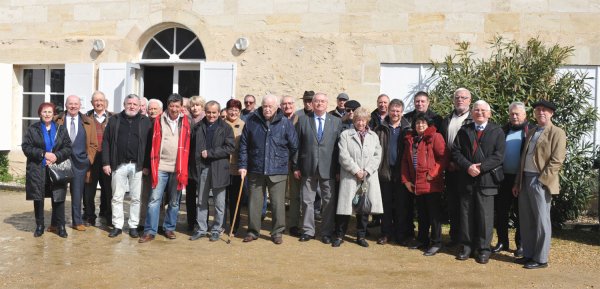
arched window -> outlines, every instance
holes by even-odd
[[[186,29],[185,28],[174,28],[169,28],[158,33],[147,43],[142,55],[142,59],[161,59],[178,60],[182,59],[191,60],[202,60],[206,59],[203,47],[197,36],[192,32]]]

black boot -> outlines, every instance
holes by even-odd
[[[39,224],[35,226],[37,227],[36,228],[34,232],[34,237],[41,237],[39,236],[43,235],[44,231],[45,228],[43,224]]]
[[[64,225],[62,225],[58,227],[58,231],[57,234],[62,238],[67,238],[68,236],[68,234],[67,233]]]

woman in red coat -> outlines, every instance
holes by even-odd
[[[444,187],[443,173],[447,162],[446,144],[441,134],[437,132],[432,120],[423,113],[419,113],[414,117],[412,125],[412,133],[405,136],[405,148],[401,166],[402,182],[410,192],[416,195],[418,218],[418,237],[419,245],[415,248],[426,248],[424,256],[433,256],[441,249],[441,193]],[[431,236],[428,235],[431,226]]]

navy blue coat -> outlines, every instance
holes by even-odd
[[[287,175],[289,171],[289,164],[298,147],[298,138],[293,123],[283,116],[282,110],[278,109],[270,124],[268,126],[262,112],[262,106],[248,117],[240,138],[239,151],[239,169],[246,169],[249,173],[253,173],[270,176],[273,175]]]

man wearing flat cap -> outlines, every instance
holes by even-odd
[[[524,265],[524,268],[531,269],[543,268],[547,267],[551,237],[551,220],[550,213],[552,196],[560,193],[559,182],[559,173],[566,156],[566,135],[564,130],[552,124],[552,117],[556,110],[556,106],[551,102],[544,100],[533,103],[534,113],[537,125],[534,129],[529,129],[521,155],[520,169],[518,173],[512,190],[514,195],[518,197],[521,239],[523,250],[523,258],[518,258],[516,262]]]
[[[296,114],[299,118],[313,111],[312,106],[312,100],[316,92],[312,91],[305,91],[302,98],[304,107],[303,108],[296,111]]]
[[[336,108],[330,111],[329,114],[336,117],[341,118],[345,115],[346,111],[345,110],[345,103],[349,100],[349,96],[345,93],[341,92],[343,93],[338,94],[337,99],[336,97],[337,104]]]

